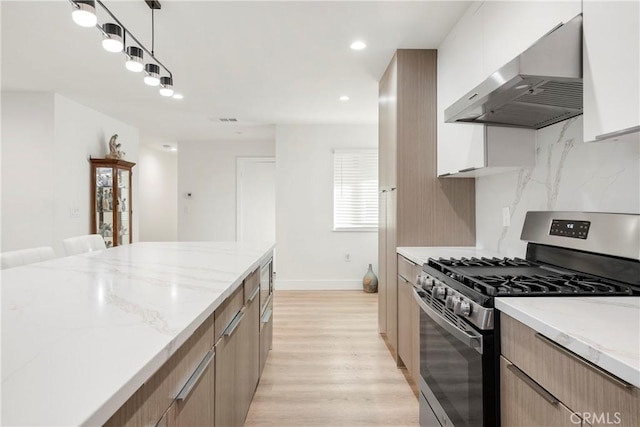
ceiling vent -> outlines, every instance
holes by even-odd
[[[220,118],[219,121],[224,122],[236,122],[239,121],[235,118]]]

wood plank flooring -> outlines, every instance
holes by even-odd
[[[316,426],[418,426],[418,402],[402,371],[398,369],[377,329],[377,294],[367,294],[361,291],[278,291],[274,299],[274,338],[273,345],[244,426],[293,426],[297,427]]]

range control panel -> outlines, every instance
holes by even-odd
[[[581,239],[586,239],[589,231],[590,225],[590,221],[580,221],[562,220],[558,220],[554,219],[551,224],[550,235],[557,236],[574,238]]]

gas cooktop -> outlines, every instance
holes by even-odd
[[[531,261],[518,258],[441,258],[437,259],[429,258],[427,265],[442,273],[468,288],[484,296],[492,297],[503,296],[589,296],[611,296],[640,295],[640,288],[620,282]]]

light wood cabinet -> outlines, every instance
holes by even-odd
[[[594,1],[583,1],[583,30],[584,116],[583,127],[585,141],[592,141],[603,138],[613,140],[616,134],[627,129],[636,131],[625,135],[622,139],[636,142],[640,141],[640,4],[636,1]]]
[[[487,132],[486,126],[474,124],[444,123],[444,110],[559,24],[568,21],[581,13],[581,1],[574,0],[559,2],[508,2],[504,1],[473,3],[438,48],[438,104],[437,108],[438,126],[437,175],[443,177],[474,177],[513,170],[517,168],[533,166],[533,139],[536,133],[532,130],[521,130],[514,144],[513,136],[497,131]],[[505,144],[510,144],[506,151],[501,147]]]
[[[408,371],[415,384],[419,385],[419,378],[420,374],[419,369],[419,341],[420,337],[419,324],[419,307],[413,296],[413,291],[417,277],[421,270],[422,266],[415,264],[401,255],[397,255],[398,271],[397,281],[398,285],[398,354],[399,358]]]
[[[620,420],[615,425],[632,427],[640,425],[640,390],[576,355],[563,347],[513,318],[501,313],[500,317],[501,341],[501,353],[505,360],[514,365],[525,375],[536,383],[542,389],[593,426],[610,425],[612,421]],[[505,405],[502,405],[503,416],[506,407],[516,407],[520,411],[530,411],[530,407],[519,405],[515,395],[505,394],[501,391],[501,401],[505,398]],[[517,415],[525,417],[530,415]]]
[[[259,298],[259,287],[254,285],[259,282],[259,269],[248,276],[245,282],[245,289],[251,289],[250,293],[244,292],[240,287],[235,294],[231,296],[216,314],[216,323],[222,317],[227,318],[234,309],[245,300],[242,295],[247,295],[246,302],[224,328],[215,346],[216,351],[215,402],[215,425],[228,427],[242,426],[247,414],[259,379],[260,367],[260,341],[259,330],[260,326],[259,313],[260,309]]]
[[[239,414],[238,417],[243,423],[248,411],[259,380],[260,347],[259,336],[260,319],[259,312],[259,302],[256,293],[253,299],[247,301],[244,310],[244,317],[238,329],[237,336],[238,343],[237,348],[237,368],[238,366],[237,378],[238,394],[236,403]]]
[[[522,427],[531,426],[560,427],[571,427],[580,426],[582,420],[579,416],[575,415],[565,406],[538,385],[534,381],[503,357],[500,357],[501,423],[503,427]]]
[[[91,158],[91,184],[92,188],[91,207],[91,226],[90,233],[95,234],[100,234],[103,238],[107,247],[117,246],[132,243],[133,236],[132,225],[132,169],[135,163],[114,159],[95,159]]]
[[[393,355],[397,358],[398,338],[398,313],[397,246],[463,246],[475,244],[475,186],[473,180],[439,180],[436,175],[436,73],[437,51],[402,49],[396,51],[379,84],[379,181],[380,185],[379,254],[379,331],[385,334]]]
[[[261,315],[260,323],[260,376],[264,368],[269,352],[272,348],[273,336],[273,300],[271,300]]]
[[[181,427],[204,426],[213,426],[215,421],[215,409],[214,405],[215,383],[215,354],[212,348],[199,367],[200,371],[196,371],[192,380],[193,382],[191,391],[180,391],[186,395],[184,397],[179,394],[178,398],[173,404],[170,412],[173,418],[170,423],[170,426]]]

